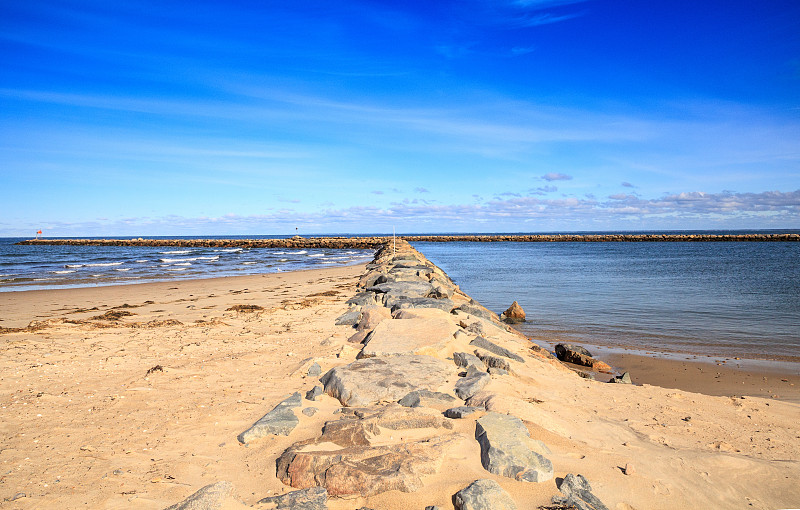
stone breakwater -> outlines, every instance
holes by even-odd
[[[256,505],[269,504],[282,508],[328,509],[328,498],[370,498],[388,491],[412,493],[435,487],[437,474],[448,478],[459,471],[464,461],[482,474],[460,482],[461,489],[449,495],[458,510],[517,509],[512,495],[520,483],[538,485],[555,502],[566,507],[604,509],[584,477],[568,474],[577,484],[556,484],[550,447],[517,415],[527,403],[506,398],[503,391],[528,384],[530,375],[548,368],[567,377],[578,377],[459,289],[447,275],[404,241],[382,246],[358,283],[359,291],[346,302],[348,309],[335,320],[337,325],[348,330],[349,339],[340,348],[337,364],[321,359],[307,359],[302,369],[311,380],[303,399],[300,391],[262,410],[264,414],[238,436],[239,442],[256,450],[261,440],[286,435],[294,442],[275,460],[276,477],[293,491],[260,500]],[[216,508],[233,490],[232,483],[222,482],[207,486],[172,508]],[[310,437],[291,437],[302,418],[324,412],[325,424]]]
[[[391,237],[295,237],[284,239],[146,239],[142,238],[126,239],[33,239],[19,242],[18,245],[116,246],[174,247],[245,248],[293,248],[374,249],[393,243]],[[439,235],[401,236],[396,239],[410,242],[800,242],[800,234],[793,233],[713,234],[563,234],[499,235]]]

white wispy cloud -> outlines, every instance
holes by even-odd
[[[561,173],[555,172],[550,172],[540,177],[547,181],[552,182],[550,181],[571,180],[572,176]]]

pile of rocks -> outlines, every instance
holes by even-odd
[[[496,378],[506,382],[538,357],[496,315],[469,298],[442,271],[403,241],[381,248],[359,283],[360,291],[347,302],[349,309],[337,319],[337,324],[353,328],[348,346],[358,346],[356,360],[321,373],[318,364],[311,365],[307,373],[320,374],[319,384],[307,391],[305,399],[334,398],[343,406],[326,421],[316,437],[293,442],[276,460],[277,477],[296,491],[260,501],[282,508],[325,509],[329,497],[369,497],[391,490],[414,492],[425,488],[427,477],[440,471],[449,452],[479,451],[481,466],[489,473],[521,482],[540,483],[553,481],[554,471],[549,446],[531,436],[527,426],[516,416],[487,410],[486,396]],[[514,501],[496,480],[479,478],[451,496],[456,508],[466,510],[516,508]],[[267,435],[289,435],[299,421],[294,409],[302,405],[298,392],[278,404],[238,437],[245,444]],[[214,508],[209,505],[174,508]],[[205,490],[208,494],[219,494],[219,490]]]

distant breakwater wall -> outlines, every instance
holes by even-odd
[[[392,242],[392,237],[314,237],[304,238],[296,237],[284,239],[147,239],[143,238],[123,239],[33,239],[19,242],[18,245],[53,245],[98,246],[194,247],[225,248],[237,247],[248,248],[283,248],[374,249]],[[409,242],[800,242],[800,234],[792,233],[777,233],[773,234],[756,233],[752,234],[552,234],[530,235],[436,235],[402,236],[396,238]]]

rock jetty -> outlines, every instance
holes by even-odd
[[[416,492],[431,487],[429,480],[457,470],[453,458],[463,458],[482,472],[448,496],[460,509],[517,508],[510,489],[520,482],[535,484],[549,497],[561,497],[553,476],[559,468],[550,460],[551,450],[539,437],[541,431],[516,416],[513,406],[502,409],[503,388],[525,385],[525,376],[547,364],[561,368],[560,362],[546,352],[530,348],[530,342],[464,293],[450,278],[402,239],[379,249],[360,281],[359,290],[336,321],[339,328],[352,328],[353,336],[343,345],[343,352],[359,350],[354,360],[333,366],[324,373],[310,359],[302,370],[310,376],[304,404],[299,391],[261,411],[264,415],[237,439],[256,450],[266,437],[287,435],[292,442],[275,460],[276,477],[293,491],[260,500],[284,508],[326,509],[329,500],[336,498],[370,498],[389,491]],[[307,415],[308,401],[315,400],[314,414],[323,416],[322,426],[309,433],[295,434],[295,425]],[[585,494],[573,491],[571,501]]]
[[[21,245],[121,246],[194,247],[227,248],[239,247],[246,248],[286,248],[373,249],[392,244],[395,240],[391,237],[296,237],[277,239],[152,239],[142,238],[120,239],[31,239],[15,243]],[[417,235],[400,236],[396,239],[408,242],[800,242],[800,234],[792,233],[712,234],[691,234],[672,233],[668,234],[567,234],[493,235]]]

